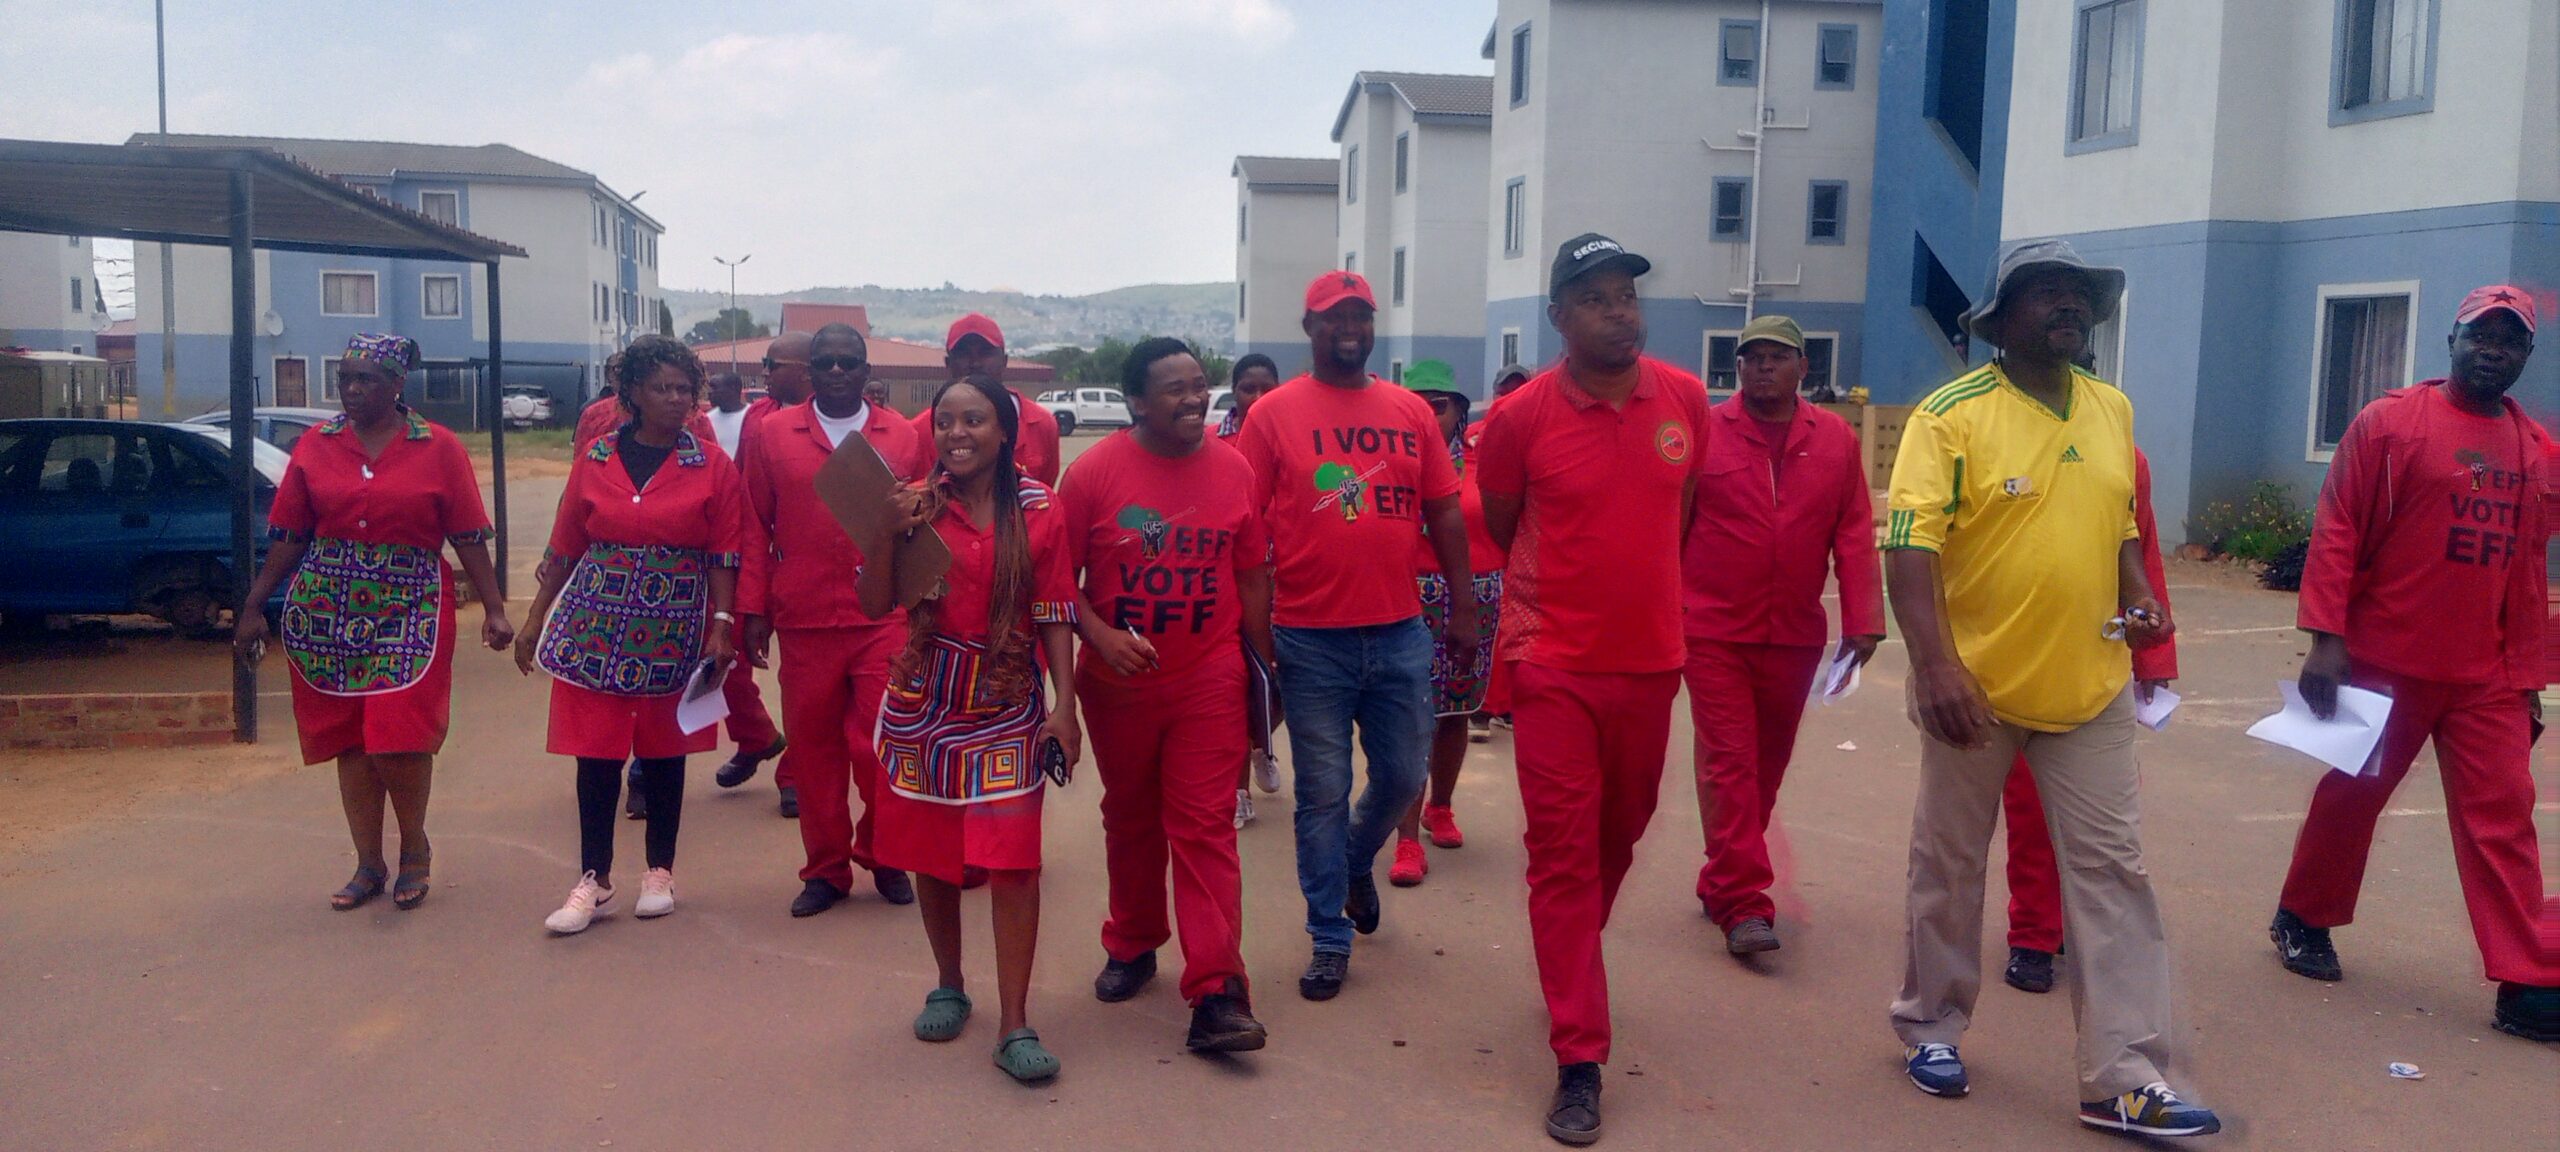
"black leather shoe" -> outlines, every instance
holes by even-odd
[[[1156,954],[1151,950],[1132,961],[1125,962],[1106,957],[1106,963],[1094,982],[1096,999],[1106,1003],[1123,1002],[1137,995],[1157,972]]]
[[[1350,958],[1348,953],[1319,951],[1314,953],[1308,968],[1299,981],[1302,998],[1313,1001],[1327,1001],[1337,996],[1347,976]]]
[[[1599,1100],[1602,1088],[1601,1066],[1592,1062],[1562,1065],[1546,1124],[1547,1133],[1559,1142],[1577,1146],[1594,1144],[1600,1137],[1602,1127]]]
[[[810,879],[805,881],[803,889],[790,905],[790,915],[796,918],[803,918],[817,915],[826,911],[849,894],[823,879]]]
[[[1242,980],[1230,977],[1219,992],[1204,996],[1194,1008],[1186,1043],[1188,1050],[1202,1053],[1255,1051],[1264,1047],[1267,1040],[1266,1028],[1251,1015],[1249,1000]]]
[[[2539,1042],[2560,1042],[2560,987],[2531,986],[2513,982],[2501,982],[2496,997],[2493,1025],[2498,1031]]]
[[[778,809],[781,817],[796,819],[800,813],[799,803],[795,787],[786,785],[778,787]]]
[[[1380,925],[1382,911],[1380,897],[1373,875],[1357,875],[1350,878],[1343,912],[1351,920],[1356,931],[1363,935],[1374,934]]]
[[[738,787],[754,777],[764,761],[778,757],[787,748],[787,740],[778,737],[773,745],[763,751],[754,753],[741,749],[715,771],[714,781],[719,788],[728,789]]]
[[[910,877],[902,870],[887,868],[875,868],[872,873],[876,891],[887,903],[897,906],[911,905],[916,897]]]
[[[2041,994],[2051,992],[2055,982],[2053,953],[2022,947],[2013,947],[2004,974],[2005,982],[2016,989],[2030,993]]]

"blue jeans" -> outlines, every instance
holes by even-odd
[[[1291,749],[1296,802],[1295,829],[1299,882],[1307,903],[1307,929],[1316,952],[1350,953],[1355,932],[1343,909],[1351,876],[1369,876],[1375,857],[1428,780],[1428,744],[1434,724],[1430,675],[1433,644],[1419,616],[1397,623],[1356,628],[1314,629],[1275,627],[1275,644]],[[1355,806],[1351,801],[1353,728],[1356,722],[1370,777]]]

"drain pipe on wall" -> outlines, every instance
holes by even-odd
[[[1763,168],[1770,114],[1768,102],[1772,5],[1770,0],[1762,0],[1757,31],[1759,40],[1755,63],[1755,113],[1752,138],[1752,170],[1746,224],[1746,281],[1743,293],[1746,325],[1756,317],[1756,303],[1759,290],[1758,252],[1761,236],[1761,210],[1764,199]]]

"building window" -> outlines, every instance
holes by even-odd
[[[1395,383],[1402,384],[1404,377],[1404,361],[1400,359],[1392,359],[1390,363],[1390,380]]]
[[[1837,342],[1836,335],[1808,335],[1805,340],[1806,373],[1799,386],[1799,393],[1818,402],[1828,402],[1838,393],[1833,389]],[[1706,336],[1706,384],[1712,391],[1733,392],[1739,387],[1738,332],[1709,332]]]
[[[1710,238],[1719,242],[1744,242],[1749,237],[1749,215],[1750,183],[1748,178],[1719,177],[1713,180],[1713,219]]]
[[[1343,259],[1343,270],[1354,274],[1358,273],[1358,261],[1356,252],[1346,252]]]
[[[370,272],[323,272],[321,278],[322,299],[321,310],[324,316],[370,317],[378,315],[377,276]]]
[[[1853,25],[1825,24],[1819,26],[1816,83],[1818,89],[1845,90],[1854,89],[1857,49],[1857,28]]]
[[[1923,115],[1939,127],[1973,170],[1981,167],[1985,79],[1987,70],[1990,0],[1938,0],[1927,5],[1927,32]]]
[[[2067,151],[2075,153],[2135,144],[2138,119],[2140,51],[2143,34],[2143,0],[2080,0],[2076,30],[2070,134]]]
[[[1525,177],[1511,179],[1506,183],[1504,195],[1504,250],[1506,257],[1518,257],[1524,254],[1526,220],[1525,197]]]
[[[1737,345],[1738,333],[1707,333],[1705,362],[1707,387],[1711,390],[1729,392],[1738,388]]]
[[[1237,214],[1237,241],[1240,245],[1246,243],[1248,239],[1248,205],[1239,203]]]
[[[1516,108],[1527,100],[1530,92],[1529,73],[1531,58],[1531,25],[1524,24],[1515,30],[1511,38],[1509,103]]]
[[[1800,394],[1819,402],[1833,402],[1838,395],[1833,386],[1834,366],[1837,338],[1832,336],[1820,336],[1808,335],[1805,341],[1806,373],[1799,387]]]
[[[608,228],[606,212],[601,202],[591,202],[594,213],[594,242],[600,248],[608,245]]]
[[[2313,413],[2313,459],[2324,459],[2339,443],[2356,412],[2386,391],[2409,385],[2414,352],[2411,319],[2415,284],[2324,287],[2320,293],[2320,336]]]
[[[86,302],[84,294],[84,284],[81,277],[71,277],[69,281],[69,290],[70,310],[74,312],[86,311]]]
[[[1758,83],[1759,25],[1756,20],[1722,20],[1720,24],[1720,61],[1717,83],[1727,86],[1748,86]]]
[[[1507,328],[1501,331],[1500,343],[1501,351],[1501,368],[1521,363],[1521,331],[1516,328]]]
[[[69,247],[76,249],[82,246],[83,237],[74,236],[66,237]]]
[[[2437,0],[2338,0],[2331,121],[2332,125],[2430,111],[2432,106]]]
[[[2091,373],[2102,380],[2122,386],[2122,365],[2123,337],[2130,298],[2129,293],[2119,297],[2115,314],[2106,321],[2093,325],[2087,345]]]
[[[1835,245],[1843,244],[1845,239],[1845,209],[1847,185],[1842,181],[1811,181],[1809,192],[1806,240],[1808,244]]]
[[[1395,140],[1394,147],[1394,192],[1401,195],[1407,191],[1409,183],[1410,133],[1399,133]]]
[[[452,274],[430,274],[422,277],[421,314],[427,318],[457,318],[461,316],[461,276]]]
[[[450,226],[459,226],[459,193],[455,191],[425,191],[420,193],[419,211],[424,216]]]
[[[1394,249],[1392,257],[1391,297],[1392,305],[1403,306],[1406,301],[1407,261],[1407,249],[1399,247]]]
[[[1347,203],[1358,203],[1360,168],[1360,158],[1358,145],[1353,145],[1347,149],[1345,161],[1344,189]]]
[[[1238,290],[1236,312],[1240,322],[1245,318],[1247,309],[1247,285],[1240,281],[1237,286]]]

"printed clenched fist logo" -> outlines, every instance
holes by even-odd
[[[1170,521],[1154,510],[1136,505],[1129,505],[1120,510],[1117,520],[1118,526],[1136,532],[1141,544],[1143,561],[1151,563],[1160,557],[1170,526]]]
[[[1386,466],[1382,460],[1364,472],[1354,472],[1349,465],[1338,462],[1327,462],[1319,466],[1314,473],[1314,487],[1323,494],[1314,506],[1319,511],[1338,504],[1345,523],[1356,522],[1361,514],[1361,505],[1369,484],[1369,479]]]

